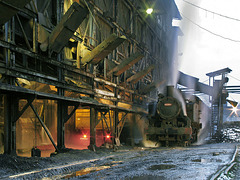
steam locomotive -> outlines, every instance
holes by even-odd
[[[149,122],[149,126],[145,129],[146,139],[157,142],[162,146],[170,146],[175,145],[186,146],[192,143],[197,140],[197,135],[202,125],[198,122],[195,122],[194,119],[190,119],[186,114],[183,109],[183,105],[181,104],[179,100],[173,97],[174,87],[172,86],[167,86],[167,95],[165,96],[159,93],[158,102],[149,106],[149,115],[150,113]],[[187,107],[191,106],[189,103]],[[193,109],[190,110],[193,111]]]

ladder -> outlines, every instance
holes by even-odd
[[[218,129],[219,117],[220,119],[219,114],[219,104],[217,103],[213,103],[211,109],[212,109],[211,116],[211,125],[210,123],[211,131],[211,136],[213,139],[214,135],[216,135]]]

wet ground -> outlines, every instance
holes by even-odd
[[[106,149],[100,149],[95,152],[87,150],[77,151],[79,150],[71,150],[65,153],[61,153],[53,157],[45,158],[27,158],[2,155],[0,157],[0,179],[7,179],[13,178],[22,179],[88,179],[125,179],[129,180],[154,179],[209,179],[214,173],[231,160],[235,147],[236,143],[222,143],[218,144],[207,144],[199,146],[193,146],[185,148],[181,147],[169,148],[147,148],[137,147],[133,148],[129,147],[120,147],[116,152]],[[240,172],[237,165],[236,168],[236,172]],[[240,177],[235,173],[237,176],[233,177],[234,178]]]

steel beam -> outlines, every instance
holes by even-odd
[[[81,103],[76,103],[74,104],[74,108],[70,113],[69,115],[67,112],[64,118],[64,123],[66,123],[68,121],[78,108],[80,104]]]
[[[117,129],[118,133],[117,132],[118,139],[119,139],[124,126],[126,119],[126,115],[127,117],[128,113],[125,113],[122,117],[120,121],[119,121],[117,125]]]
[[[34,100],[34,97],[30,97],[30,99],[28,99],[27,104],[23,107],[24,108],[20,111],[17,110],[17,113],[15,121],[16,122],[22,115],[30,105],[30,103],[31,105]]]
[[[59,152],[58,148],[53,139],[48,129],[45,125],[44,123],[38,114],[36,110],[32,104],[30,104],[30,106],[35,114],[40,123],[44,129],[47,135],[55,148],[57,152]]]
[[[210,77],[218,76],[224,74],[230,73],[232,70],[228,68],[226,68],[212,72],[205,74]]]
[[[42,62],[48,63],[54,65],[54,66],[63,68],[69,71],[70,72],[81,75],[83,75],[87,77],[95,77],[92,74],[82,71],[62,62],[56,61],[57,60],[52,58],[52,59],[27,50],[18,46],[13,44],[6,41],[0,40],[0,46],[2,47],[18,53],[23,54],[32,58],[40,60]]]
[[[88,148],[91,150],[95,151],[96,149],[96,124],[98,112],[94,107],[91,107],[90,110],[90,144]]]
[[[64,124],[65,120],[64,117],[67,115],[68,111],[68,106],[65,105],[63,101],[59,100],[61,101],[58,101],[57,106],[57,146],[60,151],[64,149],[65,149],[65,136],[64,138],[65,132]]]
[[[5,110],[4,112],[5,116],[4,121],[4,153],[7,154],[12,154],[16,155],[16,120],[18,109],[18,104],[19,100],[16,95],[8,94],[5,96],[4,103]]]
[[[182,85],[191,89],[195,89],[193,90],[198,91],[204,93],[208,95],[213,96],[214,93],[213,88],[213,87],[207,85],[199,82],[199,79],[192,76],[190,76],[181,72],[179,72],[179,77],[178,84]]]

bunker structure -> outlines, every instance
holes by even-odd
[[[32,148],[52,146],[56,152],[61,152],[67,147],[71,147],[82,138],[89,138],[88,147],[93,150],[101,144],[97,137],[100,133],[102,138],[101,142],[106,143],[108,134],[114,147],[120,145],[119,139],[124,126],[125,122],[130,121],[134,122],[143,115],[148,113],[145,105],[157,96],[159,89],[167,84],[172,63],[176,54],[175,45],[177,28],[172,26],[172,19],[182,19],[173,0],[50,0],[0,0],[0,7],[0,131],[0,153],[15,154],[28,152]],[[73,135],[86,132],[87,136],[81,137],[73,141]],[[146,8],[153,7],[153,13],[150,15],[146,14]]]

